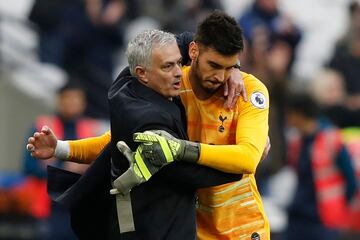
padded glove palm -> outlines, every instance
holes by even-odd
[[[116,194],[120,193],[125,195],[130,192],[133,187],[138,185],[149,180],[151,176],[157,172],[162,166],[157,166],[153,165],[150,161],[145,160],[142,155],[142,150],[139,146],[136,151],[132,152],[130,148],[122,141],[117,142],[117,147],[122,154],[126,157],[129,163],[129,169],[116,179],[113,184],[115,188],[110,191],[111,194]]]

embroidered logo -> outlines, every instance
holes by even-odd
[[[224,132],[225,129],[223,125],[225,120],[227,119],[226,115],[225,117],[222,116],[222,112],[221,114],[220,112],[219,119],[221,122],[221,124],[218,129],[220,133],[221,132]]]
[[[257,232],[253,232],[255,233],[252,233],[251,238],[251,240],[260,240],[260,236]]]
[[[251,102],[256,108],[263,109],[266,107],[266,99],[263,93],[259,92],[255,92],[251,94],[250,99]]]

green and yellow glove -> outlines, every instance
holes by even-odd
[[[122,141],[118,141],[117,146],[118,150],[126,157],[129,163],[129,169],[116,179],[113,184],[115,188],[110,190],[110,194],[117,194],[119,193],[124,195],[130,192],[133,187],[138,185],[149,180],[151,176],[157,172],[163,166],[157,166],[153,164],[149,161],[146,161],[143,156],[141,147],[138,147],[136,151],[132,152],[130,148]]]
[[[200,154],[200,144],[195,142],[177,139],[167,132],[162,130],[154,130],[150,131],[146,131],[142,133],[135,133],[133,136],[133,141],[141,143],[138,148],[141,148],[142,156],[156,166],[162,166],[174,161],[180,161],[197,162],[199,158]]]

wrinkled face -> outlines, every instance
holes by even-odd
[[[204,92],[209,93],[213,93],[221,87],[229,79],[232,70],[237,63],[238,59],[238,54],[227,56],[222,55],[215,50],[211,48],[200,46],[196,43],[190,43],[190,48],[189,50],[192,61],[191,67],[195,74],[196,80],[195,84],[198,89]]]
[[[181,65],[181,55],[178,47],[176,42],[160,47],[154,47],[152,51],[152,60],[151,67],[145,70],[145,79],[147,82],[147,86],[151,88],[165,97],[169,99],[178,95],[179,95],[181,84],[181,78],[182,74]]]
[[[57,103],[58,111],[61,115],[63,117],[68,120],[70,120],[78,117],[82,115],[85,110],[86,106],[86,102],[85,95],[83,91],[79,89],[68,89],[64,91],[59,95]]]

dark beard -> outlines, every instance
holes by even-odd
[[[212,94],[218,90],[216,89],[210,89],[205,87],[201,84],[202,82],[202,76],[199,69],[199,64],[198,57],[195,61],[194,67],[195,69],[194,74],[195,72],[194,78],[195,76],[196,85],[197,83],[198,88],[200,88],[205,92],[209,94]]]

